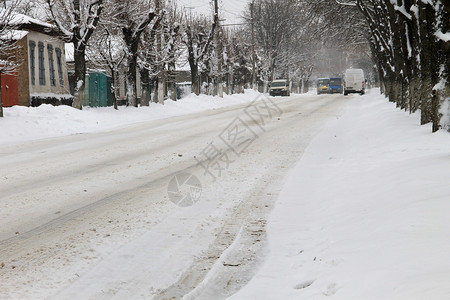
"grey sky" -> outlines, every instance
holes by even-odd
[[[229,24],[234,23],[239,23],[243,20],[240,19],[241,12],[244,11],[247,4],[250,0],[219,0],[220,15],[222,19],[226,19],[223,23]],[[213,9],[213,0],[178,0],[179,5],[185,7],[193,13],[196,14],[212,15]]]

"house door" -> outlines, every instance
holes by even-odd
[[[2,73],[1,76],[1,91],[2,101],[3,107],[9,107],[20,104],[19,103],[18,86],[18,76],[16,75],[7,75]]]

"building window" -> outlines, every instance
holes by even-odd
[[[54,65],[53,52],[53,46],[50,44],[47,45],[48,53],[49,64],[50,78],[50,82],[51,86],[56,86],[55,73]]]
[[[46,85],[45,72],[44,50],[44,44],[41,42],[38,43],[39,53],[38,57],[39,61],[39,84],[42,85]]]
[[[30,40],[29,42],[30,56],[29,61],[30,59],[30,70],[31,84],[34,85],[35,85],[35,50],[36,44],[34,41]]]
[[[57,63],[59,78],[59,83],[61,87],[64,87],[64,82],[62,66],[62,53],[60,48],[56,48]]]

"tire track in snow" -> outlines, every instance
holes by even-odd
[[[255,272],[264,250],[266,233],[265,229],[268,217],[277,199],[284,177],[289,169],[296,163],[302,154],[298,152],[293,158],[284,157],[279,161],[285,165],[275,173],[271,172],[261,179],[243,201],[236,206],[234,211],[228,218],[216,240],[180,277],[177,282],[165,289],[161,290],[155,298],[159,300],[166,299],[225,299],[236,292],[249,281]],[[302,112],[300,119],[297,110],[284,110],[282,118],[287,122],[291,122],[300,128],[302,123],[308,122],[308,119],[322,113],[324,114],[333,115],[330,110],[338,113],[341,104],[328,101],[306,112]],[[275,127],[264,133],[266,140],[276,141],[284,128]],[[319,130],[323,122],[319,122],[318,127],[304,136],[300,134],[305,147],[301,152],[303,152],[309,142]],[[303,126],[304,130],[309,126]]]

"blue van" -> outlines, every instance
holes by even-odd
[[[343,90],[343,79],[338,77],[334,77],[336,78],[330,78],[329,85],[330,89],[330,93],[338,93],[342,94]]]

